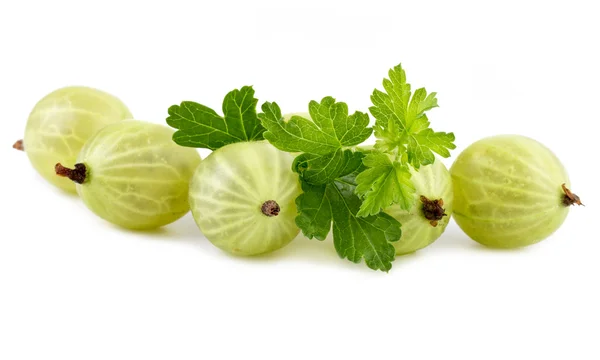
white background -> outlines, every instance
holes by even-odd
[[[386,357],[409,359],[600,359],[600,313],[599,309],[600,241],[598,234],[598,110],[600,75],[598,48],[599,21],[596,1],[393,1],[385,2],[269,1],[156,1],[52,1],[5,1],[0,6],[0,92],[2,127],[0,134],[0,359],[370,359]],[[191,99],[218,109],[227,90],[253,84],[261,101],[277,101],[285,112],[304,111],[309,100],[331,95],[350,104],[351,109],[367,110],[371,91],[379,86],[388,69],[402,61],[412,86],[438,92],[440,108],[432,110],[429,117],[435,130],[455,132],[458,147],[453,156],[480,137],[502,133],[516,133],[534,137],[551,148],[568,168],[574,189],[587,206],[572,209],[564,225],[550,239],[529,248],[513,251],[491,251],[468,239],[453,223],[434,245],[413,255],[396,259],[389,275],[338,259],[330,240],[323,243],[300,238],[284,249],[264,258],[244,259],[225,255],[203,238],[190,215],[154,234],[123,231],[92,215],[76,197],[65,195],[43,181],[31,168],[25,155],[11,149],[12,142],[22,136],[29,111],[44,94],[68,84],[93,86],[115,94],[129,106],[136,118],[163,124],[170,105]]]

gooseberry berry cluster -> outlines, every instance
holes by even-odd
[[[553,234],[565,220],[571,205],[583,205],[579,197],[570,191],[570,180],[561,162],[548,148],[533,139],[518,135],[502,135],[480,139],[462,151],[448,172],[440,158],[449,156],[454,146],[454,134],[432,131],[426,112],[438,106],[436,93],[427,93],[423,87],[412,92],[401,65],[392,68],[383,83],[384,91],[374,89],[370,111],[376,122],[371,127],[368,113],[349,113],[347,105],[330,97],[308,103],[308,112],[283,114],[276,102],[264,102],[259,113],[253,87],[243,87],[227,94],[223,102],[223,115],[197,102],[185,101],[168,109],[167,126],[136,120],[120,99],[102,91],[86,87],[67,87],[52,92],[37,103],[30,114],[23,139],[13,146],[26,152],[34,169],[48,182],[67,192],[76,192],[91,211],[103,219],[126,229],[144,230],[168,225],[191,211],[200,231],[217,247],[234,255],[249,256],[268,253],[286,246],[302,231],[306,237],[324,240],[331,232],[338,255],[356,263],[363,260],[372,269],[388,271],[395,257],[423,249],[441,237],[452,217],[470,238],[491,248],[516,248],[534,244]],[[195,147],[213,150],[203,161]],[[376,139],[374,146],[362,146],[373,134]]]

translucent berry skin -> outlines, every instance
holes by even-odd
[[[428,246],[438,239],[444,232],[449,222],[453,209],[453,195],[452,180],[449,172],[442,162],[438,158],[434,163],[430,165],[420,167],[418,171],[411,167],[411,180],[416,190],[414,197],[414,204],[410,211],[402,210],[399,205],[395,205],[385,210],[386,213],[392,216],[402,224],[402,235],[399,241],[393,243],[397,255],[402,255],[414,252]],[[437,225],[433,226],[430,220],[426,219],[423,213],[423,204],[419,197],[424,196],[430,200],[443,200],[443,207],[447,215],[437,221]]]
[[[77,159],[77,163],[83,163],[87,170],[86,178],[83,184],[77,186],[77,191],[87,207],[100,217],[114,224],[131,229],[148,229],[157,228],[173,222],[189,212],[188,194],[190,180],[201,159],[196,149],[178,146],[172,140],[173,130],[165,126],[134,120],[126,120],[105,127],[93,136],[83,148]]]
[[[193,215],[198,226],[209,241],[219,248],[229,253],[246,256],[262,254],[277,250],[290,243],[298,234],[299,230],[295,223],[297,212],[295,199],[301,192],[298,176],[291,170],[293,158],[290,154],[278,150],[265,141],[259,142],[246,142],[231,144],[218,149],[212,153],[198,166],[190,187],[190,202]],[[263,203],[273,199],[279,205],[280,210],[277,216],[267,216],[261,210]]]
[[[479,140],[468,147],[458,156],[450,170],[454,188],[454,218],[461,229],[472,239],[484,245],[497,248],[517,248],[534,244],[548,237],[560,227],[568,214],[569,208],[563,204],[564,192],[560,186],[564,183],[570,188],[567,172],[557,157],[546,147],[537,141],[527,137],[515,135],[500,135]]]
[[[35,170],[45,179],[52,184],[66,191],[76,193],[75,184],[68,179],[56,176],[53,170],[56,163],[73,164],[85,142],[99,130],[105,126],[132,117],[127,107],[117,98],[105,92],[87,87],[65,87],[50,93],[36,104],[29,116],[23,141],[26,153]]]

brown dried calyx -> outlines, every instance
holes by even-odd
[[[444,203],[442,199],[431,200],[421,194],[420,199],[423,204],[422,208],[424,216],[427,220],[430,220],[430,224],[434,227],[438,226],[438,221],[442,220],[444,216],[447,216],[443,207]]]
[[[270,217],[277,216],[281,210],[279,205],[276,201],[272,200],[268,200],[263,203],[261,207],[261,210],[263,214]]]
[[[75,182],[79,184],[83,184],[86,179],[87,171],[85,164],[79,163],[75,164],[74,169],[67,168],[58,162],[55,166],[55,171],[58,176],[66,177]]]
[[[583,205],[579,197],[575,194],[570,191],[563,182],[562,187],[564,193],[562,201],[564,206],[569,206],[577,204],[578,205]]]
[[[25,150],[23,142],[23,140],[18,140],[13,144],[13,148],[20,151],[24,151]]]

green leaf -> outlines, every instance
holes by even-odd
[[[339,149],[334,152],[322,156],[304,153],[295,158],[293,170],[302,175],[303,181],[316,185],[325,184],[332,181],[341,174],[346,172],[347,168],[360,166],[364,155],[360,152],[356,152],[351,150],[343,150]]]
[[[358,184],[356,191],[363,201],[358,216],[373,215],[394,204],[398,204],[407,211],[412,206],[414,190],[410,177],[410,166],[416,169],[434,162],[436,153],[444,157],[450,157],[450,149],[455,149],[453,133],[435,132],[431,129],[426,112],[438,106],[435,92],[428,94],[425,88],[419,88],[412,94],[411,85],[407,83],[404,69],[399,65],[389,71],[389,79],[383,79],[384,91],[375,89],[371,97],[373,105],[369,110],[375,118],[374,132],[376,139],[375,149],[380,153],[375,152],[365,157],[363,161],[367,169],[357,177]]]
[[[380,152],[371,152],[363,158],[363,163],[368,168],[356,176],[357,186],[355,192],[364,199],[357,216],[365,216],[374,215],[385,209],[393,204],[399,204],[402,209],[409,210],[413,205],[415,189],[411,181],[411,175],[409,167],[397,161],[392,161],[388,155]]]
[[[357,213],[361,205],[361,199],[354,193],[356,185],[355,176],[363,169],[359,163],[346,168],[337,179],[327,184],[315,185],[302,181],[303,193],[296,200],[299,213],[296,219],[296,223],[302,230],[305,236],[324,240],[332,227],[335,249],[340,257],[358,263],[363,259],[370,269],[387,271],[391,269],[395,254],[395,249],[391,243],[398,240],[401,235],[401,226],[399,222],[390,216],[382,212],[374,216],[358,217]]]
[[[266,129],[264,136],[270,143],[282,151],[303,153],[296,161],[295,169],[306,182],[317,185],[333,181],[354,157],[353,152],[345,148],[360,144],[371,135],[372,129],[368,128],[369,122],[368,115],[360,112],[348,116],[348,106],[342,102],[337,102],[331,97],[324,97],[320,103],[312,100],[309,104],[310,119],[295,115],[287,121],[283,119],[279,105],[267,102],[262,105],[262,113],[258,115],[263,125]]]
[[[301,181],[303,193],[298,196],[295,201],[298,209],[298,214],[296,218],[296,224],[302,231],[305,236],[311,239],[316,238],[324,241],[331,228],[332,214],[331,204],[326,195],[327,184],[321,185],[312,185],[303,181]]]
[[[400,156],[406,154],[409,164],[417,169],[422,165],[431,164],[435,158],[433,152],[445,157],[450,157],[449,149],[455,149],[453,133],[434,132],[429,128],[430,122],[424,113],[438,106],[435,92],[428,94],[424,88],[417,89],[412,95],[410,85],[406,81],[405,70],[399,65],[389,71],[389,79],[384,79],[383,84],[385,92],[375,89],[371,97],[373,105],[370,109],[371,114],[375,117],[375,135],[378,139],[376,143],[376,148],[385,152],[398,154]]]
[[[249,86],[245,86],[240,89],[231,91],[225,96],[222,107],[224,116],[220,116],[213,110],[203,105],[186,100],[179,105],[172,105],[168,110],[169,116],[166,120],[167,124],[179,130],[174,133],[173,140],[181,146],[203,148],[214,150],[231,143],[263,140],[264,129],[257,116],[256,106],[258,101],[254,96],[254,89]]]
[[[447,158],[451,155],[448,149],[453,149],[456,147],[453,143],[455,137],[453,133],[435,132],[432,129],[428,128],[420,132],[411,136],[408,143],[408,160],[411,164],[417,162],[423,165],[432,164],[435,160],[435,155],[432,153],[435,152]]]
[[[357,112],[349,116],[347,104],[341,102],[337,102],[331,97],[324,97],[320,103],[312,100],[309,104],[309,112],[311,120],[297,115],[292,116],[287,122],[283,119],[279,106],[275,103],[266,102],[262,107],[263,113],[259,114],[260,121],[267,130],[263,136],[276,147],[281,150],[289,152],[300,152],[318,155],[325,155],[345,147],[357,145],[366,140],[371,134],[372,130],[368,128],[369,122],[368,114]]]

